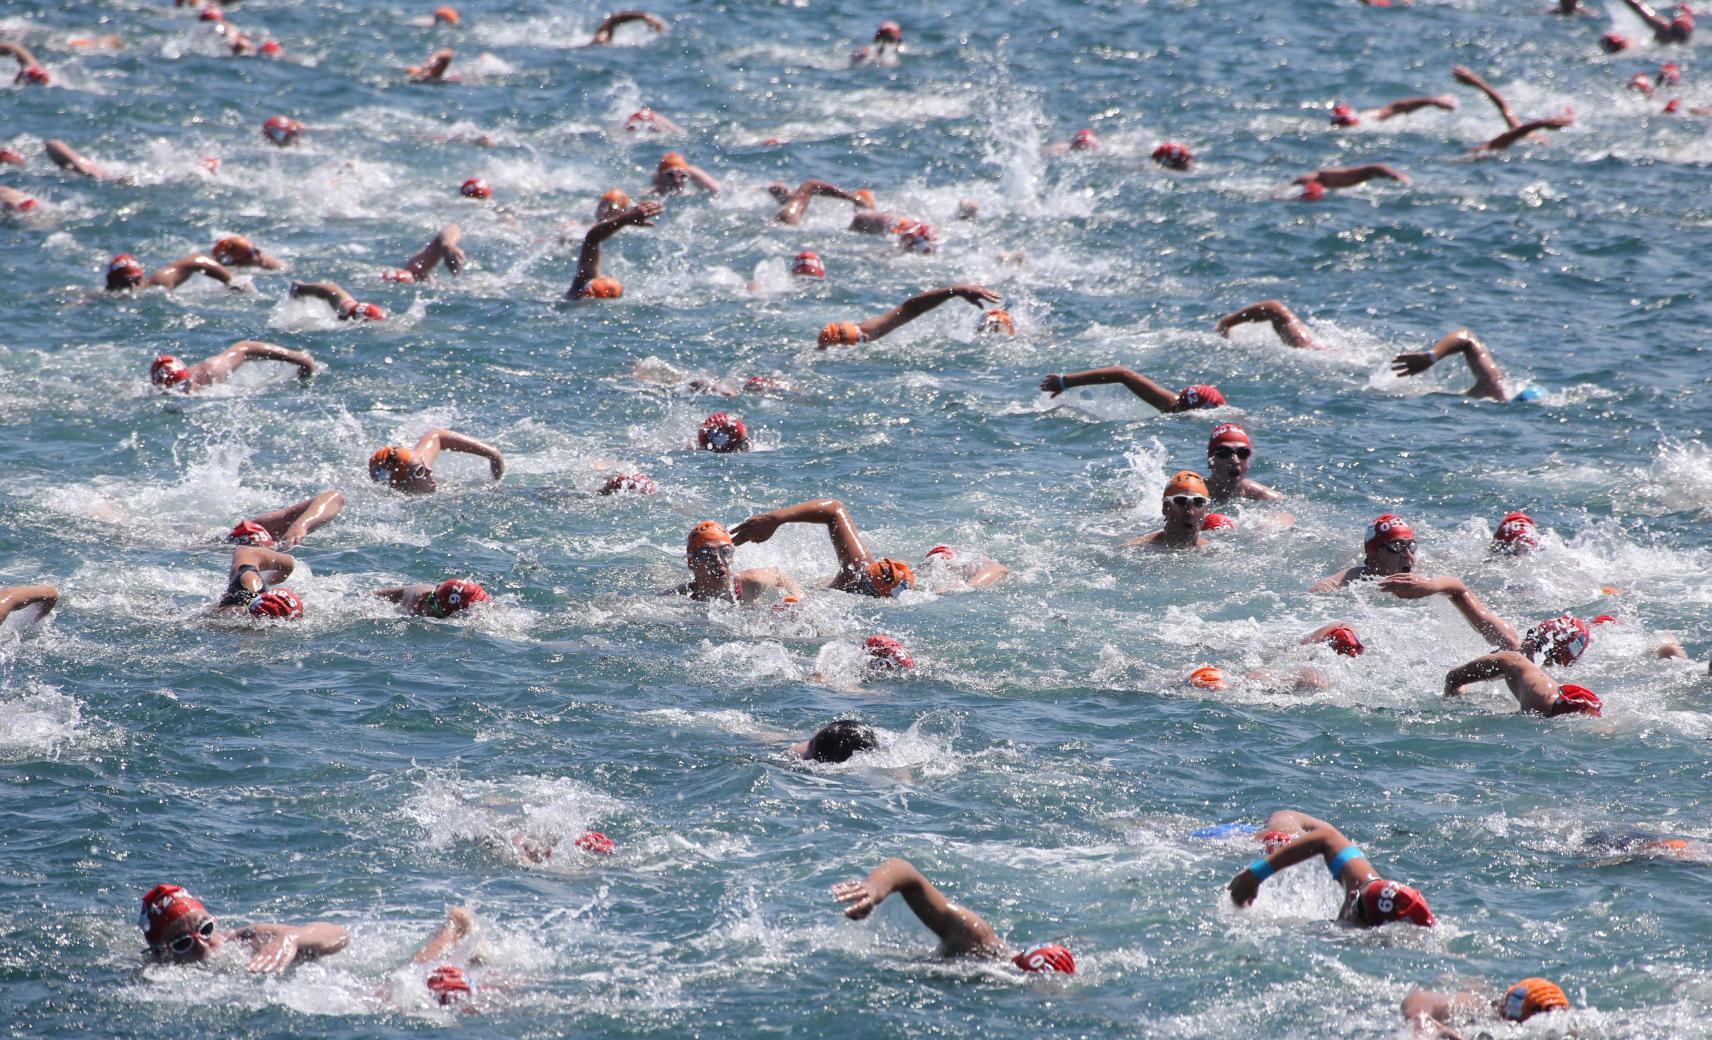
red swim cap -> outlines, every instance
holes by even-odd
[[[1340,655],[1354,657],[1365,653],[1365,648],[1352,628],[1343,624],[1328,631],[1322,636],[1320,641],[1329,645]]]
[[[396,269],[382,272],[381,277],[382,282],[390,282],[400,284],[412,284],[416,282],[416,278],[413,272],[405,269]]]
[[[110,261],[107,272],[110,276],[119,275],[131,280],[141,280],[145,273],[141,264],[133,257],[128,254],[119,254]]]
[[[38,204],[37,200],[33,198],[25,198],[14,206],[17,211],[26,212],[35,208]]]
[[[1676,114],[1680,112],[1681,106],[1680,99],[1674,98],[1667,102],[1663,110],[1663,114]]]
[[[1177,398],[1177,407],[1181,410],[1219,407],[1226,405],[1226,399],[1215,387],[1205,384],[1196,384],[1182,389]]]
[[[137,925],[143,932],[147,943],[152,947],[159,945],[168,926],[178,918],[194,912],[206,912],[204,905],[180,886],[169,884],[158,884],[143,896]]]
[[[293,142],[303,128],[302,124],[295,120],[284,116],[274,116],[264,122],[262,130],[264,136],[277,145],[283,147]]]
[[[1052,972],[1070,974],[1075,973],[1075,963],[1069,950],[1058,944],[1042,944],[1030,948],[1016,955],[1012,962],[1023,971],[1033,973],[1045,973]]]
[[[1627,83],[1627,89],[1638,92],[1644,95],[1650,95],[1654,88],[1651,79],[1643,72],[1636,72]]]
[[[618,474],[609,478],[597,493],[602,495],[625,494],[646,495],[656,493],[658,488],[655,482],[644,474]]]
[[[435,588],[433,596],[439,617],[445,617],[491,599],[480,584],[472,581],[455,579],[443,582]]]
[[[340,310],[338,315],[341,320],[355,320],[380,321],[385,320],[387,316],[384,310],[377,305],[370,303],[360,303],[354,300],[347,300]]]
[[[1216,690],[1225,690],[1230,688],[1230,684],[1223,676],[1222,672],[1215,666],[1208,665],[1198,667],[1191,672],[1186,680],[1188,684],[1199,689]]]
[[[1099,143],[1093,131],[1084,127],[1076,132],[1070,144],[1071,150],[1094,150],[1099,147]]]
[[[698,448],[719,452],[734,452],[742,450],[748,446],[747,431],[741,419],[724,412],[717,412],[706,417],[698,430],[697,443]]]
[[[931,226],[924,223],[917,222],[899,232],[899,244],[901,248],[915,253],[930,254],[936,251],[938,244],[938,234]]]
[[[23,69],[19,74],[18,79],[39,85],[49,85],[50,77],[46,70],[40,65],[32,65]]]
[[[228,534],[227,541],[233,544],[262,547],[274,545],[274,539],[266,528],[252,520],[242,520]]]
[[[1180,171],[1189,169],[1193,160],[1192,154],[1186,146],[1180,143],[1168,141],[1160,144],[1152,151],[1152,158],[1154,162],[1167,168]]]
[[[932,561],[935,556],[943,556],[948,560],[955,558],[955,551],[950,547],[946,545],[939,545],[930,549],[927,553],[924,559],[924,566],[928,561]]]
[[[433,994],[442,1006],[450,1006],[473,999],[474,990],[462,968],[451,965],[443,965],[434,969],[427,977],[426,984],[428,991]]]
[[[1395,882],[1377,878],[1368,882],[1361,888],[1359,896],[1359,914],[1363,922],[1375,926],[1396,921],[1407,921],[1420,927],[1433,927],[1434,919],[1429,907],[1421,893],[1411,887]]]
[[[1331,121],[1332,125],[1342,127],[1352,127],[1358,125],[1359,119],[1352,107],[1346,104],[1336,104],[1332,110]]]
[[[294,593],[287,589],[280,587],[267,592],[251,601],[248,610],[253,617],[268,617],[278,619],[300,619],[303,615],[302,603]]]
[[[1657,74],[1657,82],[1661,85],[1668,83],[1675,84],[1681,82],[1681,73],[1680,68],[1675,62],[1667,62],[1662,64]]]
[[[1223,530],[1233,530],[1237,527],[1234,522],[1229,516],[1219,513],[1207,513],[1203,520],[1201,530],[1205,532]]]
[[[626,131],[634,132],[646,125],[654,124],[658,118],[650,108],[643,107],[627,117],[624,127]]]
[[[1511,511],[1503,517],[1494,536],[1492,547],[1493,551],[1514,553],[1524,549],[1536,549],[1539,545],[1537,527],[1533,519],[1523,512]]]
[[[804,250],[795,257],[791,271],[793,275],[817,278],[824,278],[825,270],[822,261],[816,253]]]
[[[895,670],[913,667],[913,660],[899,640],[885,635],[874,635],[867,638],[864,647],[871,665]]]
[[[1389,542],[1400,540],[1414,541],[1415,535],[1405,520],[1394,514],[1386,513],[1378,517],[1370,524],[1365,537],[1364,546],[1368,552],[1375,552]]]
[[[199,20],[206,22],[219,22],[224,20],[223,12],[215,8],[209,7],[203,9],[199,15]]]
[[[588,831],[579,836],[574,843],[576,847],[592,854],[601,855],[610,855],[614,852],[615,844],[610,838],[600,832]]]
[[[1595,717],[1602,717],[1602,700],[1592,691],[1576,684],[1560,684],[1559,695],[1552,707],[1550,715],[1554,717],[1561,714],[1576,713],[1586,714]]]
[[[1267,830],[1255,834],[1255,839],[1261,843],[1265,854],[1270,855],[1294,840],[1294,836],[1279,830]]]
[[[1245,429],[1236,423],[1220,423],[1214,427],[1209,438],[1208,445],[1209,454],[1218,445],[1227,443],[1238,444],[1251,447],[1251,441]]]
[[[282,49],[279,43],[271,39],[263,42],[258,49],[258,54],[265,56],[276,56],[282,53]]]
[[[901,26],[895,21],[887,20],[881,22],[877,28],[874,38],[877,42],[883,40],[896,43],[901,42],[903,37]]]
[[[1633,41],[1615,32],[1608,32],[1600,37],[1599,42],[1600,47],[1607,53],[1617,53],[1633,47]]]
[[[1619,623],[1615,616],[1607,614],[1600,614],[1592,619],[1592,625],[1609,624],[1614,624]]]
[[[1299,201],[1318,201],[1324,197],[1326,190],[1323,184],[1317,181],[1313,181],[1304,185]]]
[[[1571,615],[1564,615],[1543,622],[1527,631],[1522,640],[1522,651],[1531,658],[1550,646],[1545,655],[1545,662],[1562,667],[1574,664],[1590,645],[1592,633],[1587,623]]]
[[[788,392],[790,388],[788,384],[774,376],[754,375],[745,378],[741,388],[743,392],[761,394]]]
[[[608,299],[614,299],[622,297],[622,286],[618,279],[608,276],[601,276],[593,279],[585,286],[580,294],[581,298]]]
[[[0,163],[9,163],[21,166],[27,165],[27,160],[18,152],[10,148],[0,147]]]
[[[466,198],[487,199],[492,197],[492,189],[479,178],[469,178],[460,186],[460,194]]]
[[[1015,336],[1016,332],[1015,323],[1011,316],[1003,309],[996,308],[982,314],[978,323],[977,332],[987,334],[999,334]]]
[[[187,367],[178,359],[171,355],[161,355],[154,360],[150,367],[150,379],[153,384],[165,388],[171,388],[183,383],[188,383],[190,377]]]

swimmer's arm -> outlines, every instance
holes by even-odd
[[[755,568],[741,572],[737,577],[743,587],[743,602],[748,603],[758,601],[760,597],[770,589],[777,589],[790,596],[802,597],[801,586],[793,579],[776,568]]]
[[[252,973],[277,973],[283,971],[294,962],[337,953],[347,945],[349,937],[344,927],[324,922],[316,922],[305,925],[255,924],[238,930],[235,937],[249,943],[253,952],[247,968]]]
[[[970,588],[983,588],[991,585],[1009,575],[1010,569],[1005,565],[995,561],[984,565],[965,581]]]
[[[1374,118],[1379,121],[1414,112],[1423,108],[1432,107],[1453,112],[1457,107],[1455,100],[1448,96],[1423,96],[1396,100],[1385,105],[1374,112]]]
[[[1350,628],[1353,632],[1353,628],[1348,621],[1333,621],[1314,630],[1299,640],[1299,645],[1310,645],[1318,643],[1334,630],[1340,628]]]
[[[289,554],[259,547],[248,546],[235,549],[229,568],[229,577],[235,577],[240,566],[251,565],[266,573],[268,584],[276,584],[287,580],[293,572],[296,560]]]
[[[856,324],[867,340],[876,340],[952,299],[962,299],[979,308],[985,303],[995,303],[1001,300],[1000,295],[979,285],[959,284],[920,293],[882,315]]]
[[[1111,366],[1074,373],[1048,375],[1042,382],[1040,388],[1054,397],[1066,390],[1079,386],[1117,383],[1123,385],[1138,397],[1162,412],[1173,412],[1177,410],[1177,395],[1171,392],[1147,377],[1121,366]]]
[[[1438,361],[1453,354],[1463,354],[1470,369],[1476,378],[1476,385],[1467,392],[1466,396],[1492,399],[1503,402],[1509,399],[1502,387],[1502,373],[1491,357],[1487,349],[1467,328],[1455,331],[1442,338],[1429,351],[1398,354],[1392,361],[1391,366],[1395,376],[1405,377],[1425,371]]]
[[[1239,488],[1240,495],[1247,499],[1259,501],[1280,501],[1286,498],[1285,494],[1251,479],[1245,478]]]
[[[1481,92],[1496,108],[1508,127],[1512,128],[1519,125],[1519,121],[1500,94],[1481,77],[1468,68],[1458,65],[1451,70],[1454,79]]]
[[[1302,822],[1314,825],[1299,837],[1264,859],[1274,873],[1322,855],[1329,864],[1332,857],[1352,843],[1333,826],[1304,815]],[[1263,881],[1246,866],[1227,886],[1232,899],[1239,907],[1247,907],[1255,898]],[[1350,864],[1367,862],[1359,857]],[[1343,872],[1348,873],[1350,868],[1347,864]]]
[[[292,549],[307,535],[334,519],[341,511],[345,502],[344,495],[336,490],[326,490],[308,500],[274,514],[258,517],[255,521],[272,532],[276,528],[270,521],[286,523],[285,530],[276,537],[281,549]]]
[[[1421,1040],[1425,1038],[1445,1038],[1449,1040],[1460,1040],[1460,1036],[1444,1024],[1448,1019],[1456,1006],[1472,995],[1460,993],[1453,995],[1414,988],[1404,999],[1401,1006],[1402,1015],[1413,1031],[1413,1036]]]
[[[859,202],[857,196],[823,181],[810,179],[804,181],[793,191],[788,191],[781,200],[783,207],[774,215],[777,222],[793,225],[799,224],[812,198],[817,195],[834,197],[855,203]]]
[[[291,364],[298,367],[300,379],[309,379],[316,369],[313,360],[307,353],[260,341],[245,340],[234,344],[221,353],[196,364],[189,371],[194,386],[204,386],[223,381],[238,367],[250,360],[270,360]]]
[[[1321,345],[1314,340],[1298,317],[1281,300],[1269,299],[1245,307],[1224,316],[1217,321],[1216,330],[1223,336],[1228,337],[1231,328],[1237,325],[1251,322],[1266,321],[1270,323],[1281,340],[1292,347],[1307,349],[1321,349]]]
[[[857,209],[847,230],[867,234],[885,234],[896,222],[895,214],[883,211],[866,209]]]
[[[33,54],[22,45],[14,42],[0,42],[0,53],[12,56],[16,59],[21,69],[40,65]]]
[[[1310,587],[1309,592],[1314,594],[1329,593],[1347,585],[1360,570],[1360,567],[1351,567],[1323,578]]]
[[[1520,649],[1520,640],[1512,627],[1494,613],[1459,579],[1449,576],[1433,577],[1407,573],[1383,577],[1378,584],[1379,590],[1404,599],[1422,599],[1437,595],[1446,596],[1477,634],[1493,645],[1505,650]]]
[[[229,269],[207,256],[193,255],[169,263],[150,276],[145,284],[162,286],[169,289],[179,287],[194,274],[200,272],[231,287],[238,288],[234,283],[234,277]]]
[[[566,294],[568,298],[575,298],[596,278],[600,276],[600,248],[602,243],[625,226],[652,226],[651,218],[659,215],[663,210],[663,205],[656,201],[645,201],[592,226],[585,236],[579,258],[578,270],[571,287]]]
[[[444,48],[432,52],[423,66],[407,69],[413,82],[423,83],[441,80],[454,59],[455,53],[452,49]]]
[[[719,194],[721,187],[720,182],[705,170],[699,167],[686,164],[683,168],[686,175],[700,187],[711,194]]]
[[[1357,166],[1338,168],[1325,168],[1295,177],[1292,183],[1301,184],[1317,183],[1331,189],[1351,187],[1375,178],[1392,179],[1404,184],[1410,183],[1408,176],[1400,170],[1386,164],[1366,164]]]
[[[444,225],[424,247],[406,261],[405,268],[419,281],[432,281],[432,270],[443,260],[449,272],[456,276],[460,273],[467,258],[459,246],[461,238],[461,228],[455,224]]]
[[[921,922],[941,939],[941,954],[952,956],[1000,948],[1001,944],[990,926],[976,914],[952,903],[908,861],[894,857],[879,865],[863,880],[848,880],[833,886],[833,893],[838,902],[850,904],[844,913],[853,920],[863,920],[892,893],[900,894]]]
[[[597,28],[589,45],[594,46],[610,44],[614,30],[624,24],[637,21],[643,22],[657,33],[663,33],[667,27],[665,22],[657,16],[647,12],[633,10],[617,12],[608,16]]]
[[[1523,138],[1539,130],[1558,129],[1571,125],[1573,118],[1567,115],[1530,121],[1522,123],[1475,148],[1475,152],[1504,150]]]
[[[100,179],[103,175],[99,168],[89,160],[81,155],[64,142],[57,139],[51,139],[44,142],[44,151],[53,162],[62,169],[69,169],[77,173],[94,178]]]
[[[0,588],[0,621],[4,621],[14,611],[31,606],[40,606],[38,618],[43,617],[57,605],[59,593],[56,587],[48,584]]]
[[[412,453],[414,458],[424,466],[431,468],[439,452],[443,450],[480,456],[489,460],[492,479],[497,480],[502,478],[505,470],[504,459],[499,450],[483,442],[448,429],[435,429],[419,439]]]
[[[1665,19],[1639,0],[1623,0],[1624,4],[1650,27],[1655,34],[1662,37],[1669,32],[1670,25],[1669,20]]]
[[[811,500],[750,517],[732,529],[731,534],[734,544],[759,543],[769,540],[779,526],[789,523],[813,523],[825,526],[840,564],[841,574],[850,574],[861,570],[870,559],[858,532],[843,503],[837,499]]]
[[[309,297],[322,300],[334,308],[336,312],[345,310],[347,305],[356,303],[355,299],[337,284],[332,282],[308,283],[294,281],[290,284],[289,295],[294,298]]]
[[[424,595],[432,595],[436,586],[422,584],[387,587],[375,590],[372,594],[377,597],[386,599],[393,603],[407,607],[411,606]]]
[[[474,931],[476,922],[473,915],[467,908],[460,906],[449,908],[445,919],[436,930],[412,956],[411,962],[417,964],[430,963],[444,959],[445,954]]]

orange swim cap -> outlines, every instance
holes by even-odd
[[[456,10],[447,4],[435,8],[432,13],[436,24],[443,23],[457,25],[461,19]]]
[[[1000,333],[1014,336],[1016,332],[1014,321],[1005,310],[996,308],[981,315],[977,331],[983,333]]]
[[[615,278],[607,276],[601,276],[590,281],[579,294],[581,298],[615,299],[622,296],[622,284]]]
[[[610,189],[601,196],[601,202],[608,203],[621,209],[629,208],[630,204],[630,197],[620,189]]]
[[[833,322],[823,327],[818,336],[818,346],[823,349],[834,345],[852,345],[862,342],[865,338],[857,325],[851,322]]]
[[[883,598],[895,596],[898,592],[913,587],[915,579],[912,569],[904,562],[887,558],[883,558],[867,564],[864,573],[875,595]]]
[[[1217,667],[1208,665],[1196,668],[1189,675],[1187,679],[1188,684],[1199,689],[1214,690],[1224,690],[1229,689],[1230,685]]]
[[[409,449],[397,446],[388,446],[373,453],[369,458],[368,471],[371,480],[378,482],[384,479],[395,483],[402,480],[412,461],[412,455]]]
[[[220,240],[214,244],[212,251],[213,258],[222,265],[231,266],[254,261],[259,251],[236,236],[230,236]]]
[[[1210,493],[1203,479],[1193,471],[1184,470],[1175,474],[1168,480],[1163,492],[1163,497],[1169,497],[1175,494],[1192,494],[1211,499]]]
[[[1501,1016],[1510,1021],[1524,1021],[1535,1014],[1555,1010],[1567,1010],[1570,1006],[1566,996],[1559,986],[1543,978],[1531,977],[1519,981],[1507,989],[1501,1005]]]
[[[711,546],[734,545],[732,538],[723,526],[712,520],[698,523],[689,534],[687,542],[686,552],[692,554],[701,548]]]
[[[685,168],[689,165],[681,154],[674,152],[669,152],[664,154],[659,162],[657,170],[662,171],[677,168]]]
[[[869,209],[873,209],[877,208],[877,203],[874,195],[870,189],[864,188],[853,193],[858,203],[862,208]]]

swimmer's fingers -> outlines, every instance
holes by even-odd
[[[1000,295],[982,286],[969,284],[951,286],[951,291],[957,296],[978,307],[984,302],[996,303],[1003,299]]]
[[[767,541],[775,532],[779,524],[769,516],[762,514],[750,518],[733,527],[729,532],[734,544],[758,543]]]
[[[651,219],[660,215],[665,208],[660,201],[649,200],[641,203],[631,209],[632,221],[640,226],[652,226]]]
[[[1038,388],[1055,399],[1063,391],[1063,377],[1058,374],[1050,374],[1043,378]]]
[[[269,974],[282,972],[295,958],[298,947],[296,936],[275,933],[268,936],[264,945],[254,953],[249,962],[248,969],[251,973]]]
[[[1393,372],[1398,376],[1407,376],[1417,374],[1425,371],[1433,365],[1436,359],[1431,352],[1411,352],[1400,354],[1393,358],[1391,365]]]
[[[864,881],[851,879],[832,886],[832,893],[838,902],[851,904],[844,909],[846,916],[854,920],[861,920],[868,916],[883,899],[883,895],[872,890]]]
[[[1246,907],[1252,904],[1258,892],[1259,883],[1252,873],[1245,869],[1231,880],[1227,888],[1234,903],[1239,907]]]
[[[1380,591],[1391,594],[1403,599],[1418,599],[1427,598],[1435,594],[1437,590],[1432,585],[1432,580],[1424,576],[1409,573],[1388,576],[1381,579],[1378,585]]]

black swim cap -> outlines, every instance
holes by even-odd
[[[874,729],[859,721],[846,719],[833,722],[819,730],[808,742],[808,757],[816,761],[836,763],[845,762],[857,752],[871,750],[879,746]]]

